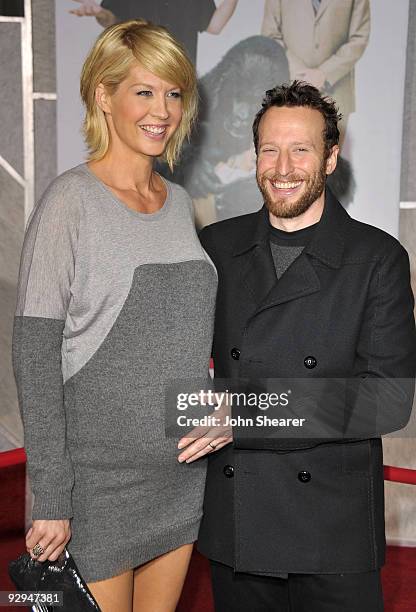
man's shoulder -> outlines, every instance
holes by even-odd
[[[377,227],[352,218],[351,218],[347,226],[346,237],[346,255],[351,257],[360,258],[360,257],[377,259],[385,256],[392,251],[406,251],[397,239],[387,232]]]
[[[258,223],[260,211],[259,211],[238,216],[224,220],[205,226],[201,231],[199,236],[202,243],[215,241],[216,246],[220,249],[228,251],[232,249],[236,241],[241,235],[246,233],[251,234]]]

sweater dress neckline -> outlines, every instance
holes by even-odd
[[[154,221],[158,220],[166,215],[170,208],[172,199],[171,187],[168,181],[158,173],[157,173],[165,185],[167,195],[162,207],[153,213],[142,213],[131,208],[114,194],[99,177],[94,174],[86,163],[80,164],[80,168],[93,179],[96,184],[109,196],[114,204],[123,209],[132,216],[142,221]]]

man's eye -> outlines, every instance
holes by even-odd
[[[137,95],[146,96],[151,96],[152,94],[153,93],[149,90],[141,90],[137,92]]]
[[[300,147],[296,149],[296,151],[301,152],[307,152],[308,150],[308,149]]]

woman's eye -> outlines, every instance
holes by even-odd
[[[146,96],[151,96],[152,94],[153,93],[149,90],[142,90],[137,92],[137,95]]]
[[[173,92],[169,92],[168,96],[175,98],[181,98],[182,96],[181,92],[175,91]]]

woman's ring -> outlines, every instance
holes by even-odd
[[[209,442],[209,446],[214,450],[216,449],[216,445],[215,447],[211,442]]]
[[[39,543],[37,544],[36,544],[32,550],[32,552],[35,557],[39,557],[41,555],[45,552],[41,545]]]

